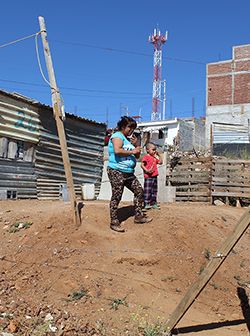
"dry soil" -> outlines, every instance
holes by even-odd
[[[20,201],[0,201],[0,335],[59,335],[103,335],[158,336],[164,328],[166,321],[193,282],[197,279],[210,258],[214,256],[218,248],[233,229],[246,209],[226,206],[217,207],[206,204],[183,203],[167,205],[162,205],[161,210],[150,210],[149,214],[154,219],[151,223],[140,225],[133,223],[133,209],[130,203],[124,203],[120,205],[119,215],[127,229],[124,234],[114,232],[109,229],[109,202],[85,202],[82,211],[82,224],[78,229],[73,225],[70,204],[58,201],[40,201],[22,200]],[[249,336],[250,321],[249,298],[250,291],[249,228],[220,268],[186,314],[178,324],[174,334],[197,336]]]

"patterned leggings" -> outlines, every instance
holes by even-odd
[[[133,173],[123,173],[117,170],[112,169],[108,167],[107,170],[108,175],[111,185],[112,191],[112,195],[110,203],[110,213],[111,223],[118,223],[119,221],[117,215],[118,206],[120,201],[122,197],[123,191],[125,186],[134,193],[134,198],[135,216],[143,216],[142,209],[144,201],[143,193],[143,189],[140,183],[136,177]]]

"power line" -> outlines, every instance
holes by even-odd
[[[77,42],[70,42],[58,40],[52,40],[52,42],[56,42],[57,43],[73,45],[78,46],[85,47],[89,48],[102,50],[110,52],[115,52],[134,55],[141,56],[143,56],[152,58],[152,55],[150,54],[140,52],[132,51],[125,50],[121,49],[106,47],[104,47],[93,45]],[[165,59],[172,61],[190,63],[202,65],[206,65],[207,63],[202,62],[194,60],[182,59],[183,58],[166,57],[166,56],[162,58]]]
[[[122,49],[106,47],[103,47],[89,44],[78,42],[71,42],[59,40],[50,40],[53,42],[78,46],[102,50],[110,52],[115,52],[134,55],[141,56],[150,57],[151,59],[152,55],[150,54],[135,51],[131,51]],[[200,61],[178,58],[166,56],[162,58],[167,60],[179,62],[190,63],[201,65],[205,65],[208,64]],[[32,34],[7,43],[2,45],[0,45],[0,49],[1,48],[20,42],[30,38],[38,35],[41,32],[37,32],[39,33]]]
[[[39,32],[31,35],[25,36],[27,37],[20,38],[16,40],[12,41],[2,45],[0,45],[0,49],[1,48],[17,43],[30,38],[35,36],[41,33]]]
[[[96,92],[100,93],[123,94],[121,95],[126,94],[138,96],[145,96],[147,97],[152,95],[149,93],[128,92],[124,91],[120,91],[104,90],[88,89],[80,88],[68,87],[60,86],[60,89],[76,91],[87,92]],[[46,85],[42,84],[27,82],[20,81],[8,80],[0,78],[0,82],[4,82],[11,83],[26,85],[36,86],[43,87],[47,87]]]

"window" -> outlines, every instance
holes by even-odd
[[[159,134],[158,138],[161,139],[165,138],[164,137],[164,134],[162,130],[159,130]]]
[[[32,162],[34,161],[35,147],[35,145],[31,143],[13,139],[2,137],[0,137],[0,158],[4,158],[9,159],[21,161]]]

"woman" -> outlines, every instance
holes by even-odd
[[[108,168],[107,170],[112,189],[112,195],[110,203],[110,215],[111,219],[110,228],[115,231],[120,232],[125,232],[124,228],[122,227],[117,215],[118,207],[125,186],[134,193],[134,197],[135,217],[134,222],[138,224],[142,224],[150,222],[153,219],[144,217],[142,210],[144,200],[143,197],[143,188],[134,174],[134,170],[136,165],[136,161],[140,156],[141,148],[138,144],[137,138],[132,134],[137,126],[136,122],[132,117],[123,116],[117,124],[117,130],[111,137],[108,146],[109,157]]]

